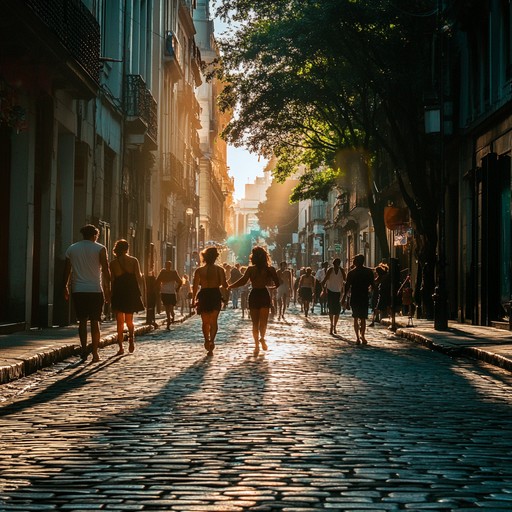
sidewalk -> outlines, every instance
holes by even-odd
[[[398,316],[396,320],[396,335],[409,339],[452,357],[462,356],[480,360],[512,372],[512,331],[491,327],[462,324],[455,322],[449,322],[447,331],[435,331],[433,321],[418,319],[413,319],[413,327],[407,327],[408,321],[407,317]],[[390,326],[392,321],[386,318],[380,323]]]
[[[78,324],[70,326],[40,329],[35,328],[28,331],[22,331],[10,334],[0,335],[0,384],[4,384],[35,372],[74,355],[80,355],[80,344],[78,336]],[[100,349],[108,345],[117,344],[116,321],[102,321],[101,330]],[[135,334],[140,335],[152,331],[154,327],[145,323],[145,315],[135,315],[134,321],[135,325]],[[156,314],[156,320],[160,327],[165,329],[165,313]],[[182,316],[177,313],[175,323],[183,322],[189,316]],[[88,328],[88,343],[89,349],[91,343],[89,325]]]
[[[512,372],[512,332],[490,327],[475,326],[450,322],[448,331],[435,331],[432,321],[414,319],[414,327],[407,327],[407,317],[396,317],[397,335],[424,345],[433,350],[439,351],[452,357],[461,356],[481,360]],[[65,327],[38,329],[5,335],[0,335],[0,385],[12,381],[80,353],[77,325]],[[115,321],[102,322],[100,348],[117,342]],[[141,315],[135,318],[136,336],[153,330],[152,325],[145,325],[145,318]],[[161,329],[165,324],[165,314],[159,314],[156,319]],[[182,322],[189,317],[176,315],[176,322]],[[390,325],[390,319],[384,319],[381,324]]]

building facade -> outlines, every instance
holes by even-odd
[[[3,219],[0,229],[0,282],[5,292],[0,300],[0,326],[5,330],[68,324],[74,320],[72,306],[63,299],[64,252],[68,246],[79,239],[80,226],[92,222],[101,229],[100,242],[105,244],[110,255],[115,239],[128,239],[131,254],[139,259],[146,277],[152,276],[169,258],[181,274],[196,266],[199,235],[199,175],[202,152],[199,137],[201,109],[195,93],[202,82],[200,50],[197,45],[194,18],[196,0],[0,0],[3,29],[0,34],[0,155],[2,182],[0,207]],[[228,192],[232,182],[223,166],[221,192]],[[216,216],[218,232],[227,231],[220,216]],[[216,118],[216,103],[210,103],[211,117]],[[226,195],[222,194],[222,208],[226,208]]]

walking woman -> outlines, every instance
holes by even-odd
[[[116,355],[122,355],[124,352],[123,344],[124,338],[124,324],[128,329],[129,353],[133,353],[135,347],[134,342],[134,329],[133,316],[134,312],[142,311],[144,308],[141,298],[141,290],[143,287],[143,282],[139,262],[136,258],[128,255],[129,244],[126,240],[122,239],[115,242],[113,251],[116,257],[110,262],[110,268],[112,284],[112,289],[111,306],[116,315],[119,350]]]
[[[160,294],[162,302],[165,308],[167,324],[167,330],[171,329],[169,324],[174,323],[175,317],[174,307],[177,305],[177,295],[182,285],[182,280],[178,273],[175,269],[172,269],[172,261],[166,261],[165,266],[159,273],[156,280],[157,289],[160,289]]]
[[[307,267],[305,272],[300,278],[298,287],[299,291],[299,296],[301,299],[304,307],[305,317],[308,317],[308,313],[310,304],[313,299],[313,297],[315,286],[315,279],[312,273],[312,269],[309,267]]]
[[[251,262],[244,274],[239,280],[229,286],[230,289],[240,287],[244,285],[250,280],[252,285],[252,289],[248,297],[250,315],[252,322],[252,329],[255,346],[254,353],[258,354],[260,343],[263,350],[267,350],[267,346],[265,338],[271,304],[271,297],[267,287],[272,284],[277,288],[280,284],[276,269],[270,265],[270,257],[265,249],[257,246],[253,248],[250,258]]]
[[[193,304],[195,304],[197,313],[201,314],[202,324],[202,330],[204,338],[204,346],[208,353],[208,355],[212,355],[215,344],[215,339],[218,329],[218,316],[222,307],[222,294],[220,288],[228,289],[224,268],[215,264],[215,262],[219,255],[219,253],[216,247],[209,247],[200,253],[203,265],[196,269],[193,279]]]
[[[340,257],[333,260],[333,266],[326,271],[325,276],[321,283],[321,286],[326,288],[327,292],[327,300],[330,322],[330,334],[337,334],[337,325],[341,309],[341,296],[346,278],[345,272],[341,265]]]

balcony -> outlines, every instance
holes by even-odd
[[[167,31],[164,41],[164,62],[171,75],[173,80],[177,81],[183,77],[183,71],[180,64],[181,60],[181,47],[177,38],[172,31]]]
[[[164,153],[162,156],[162,190],[165,195],[177,194],[178,195],[183,196],[185,193],[183,181],[183,165],[176,157],[173,153]]]
[[[139,75],[127,75],[125,83],[125,92],[124,105],[126,118],[125,123],[131,144],[140,145],[147,144],[149,149],[153,150],[157,148],[158,127],[157,110],[157,104],[150,92],[147,88],[144,79]]]
[[[196,88],[202,84],[201,67],[202,69],[201,62],[201,56],[199,48],[194,43],[191,47],[191,69],[193,74]]]
[[[38,73],[53,77],[53,87],[69,91],[74,97],[90,99],[97,94],[100,68],[100,28],[96,19],[80,0],[6,0],[3,4],[2,31],[0,31],[0,45],[4,56],[12,56],[12,62],[8,59],[3,62],[4,79],[9,80],[11,66],[18,75],[27,76],[27,86],[37,84],[41,79]],[[46,66],[52,72],[44,71]]]

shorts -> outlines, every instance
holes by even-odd
[[[266,288],[253,288],[250,293],[248,301],[249,303],[249,309],[254,309],[271,308],[271,298],[269,292]]]
[[[285,285],[280,285],[277,289],[277,294],[276,292],[277,298],[277,299],[281,299],[284,297],[288,297],[289,295],[289,289],[288,285],[284,284]]]
[[[352,317],[354,318],[367,319],[368,317],[368,303],[363,303],[365,302],[359,303],[355,303],[351,300]]]
[[[177,298],[176,294],[170,293],[161,293],[161,299],[164,306],[175,306],[177,303]]]
[[[311,302],[313,297],[313,293],[311,288],[309,287],[301,287],[299,290],[299,295],[302,300],[309,302]]]
[[[327,290],[327,302],[329,313],[335,315],[339,315],[341,311],[341,292],[334,292],[330,290]]]
[[[78,320],[83,320],[88,319],[92,321],[97,321],[101,320],[101,316],[104,303],[104,297],[102,292],[74,292],[72,295],[76,313]]]

